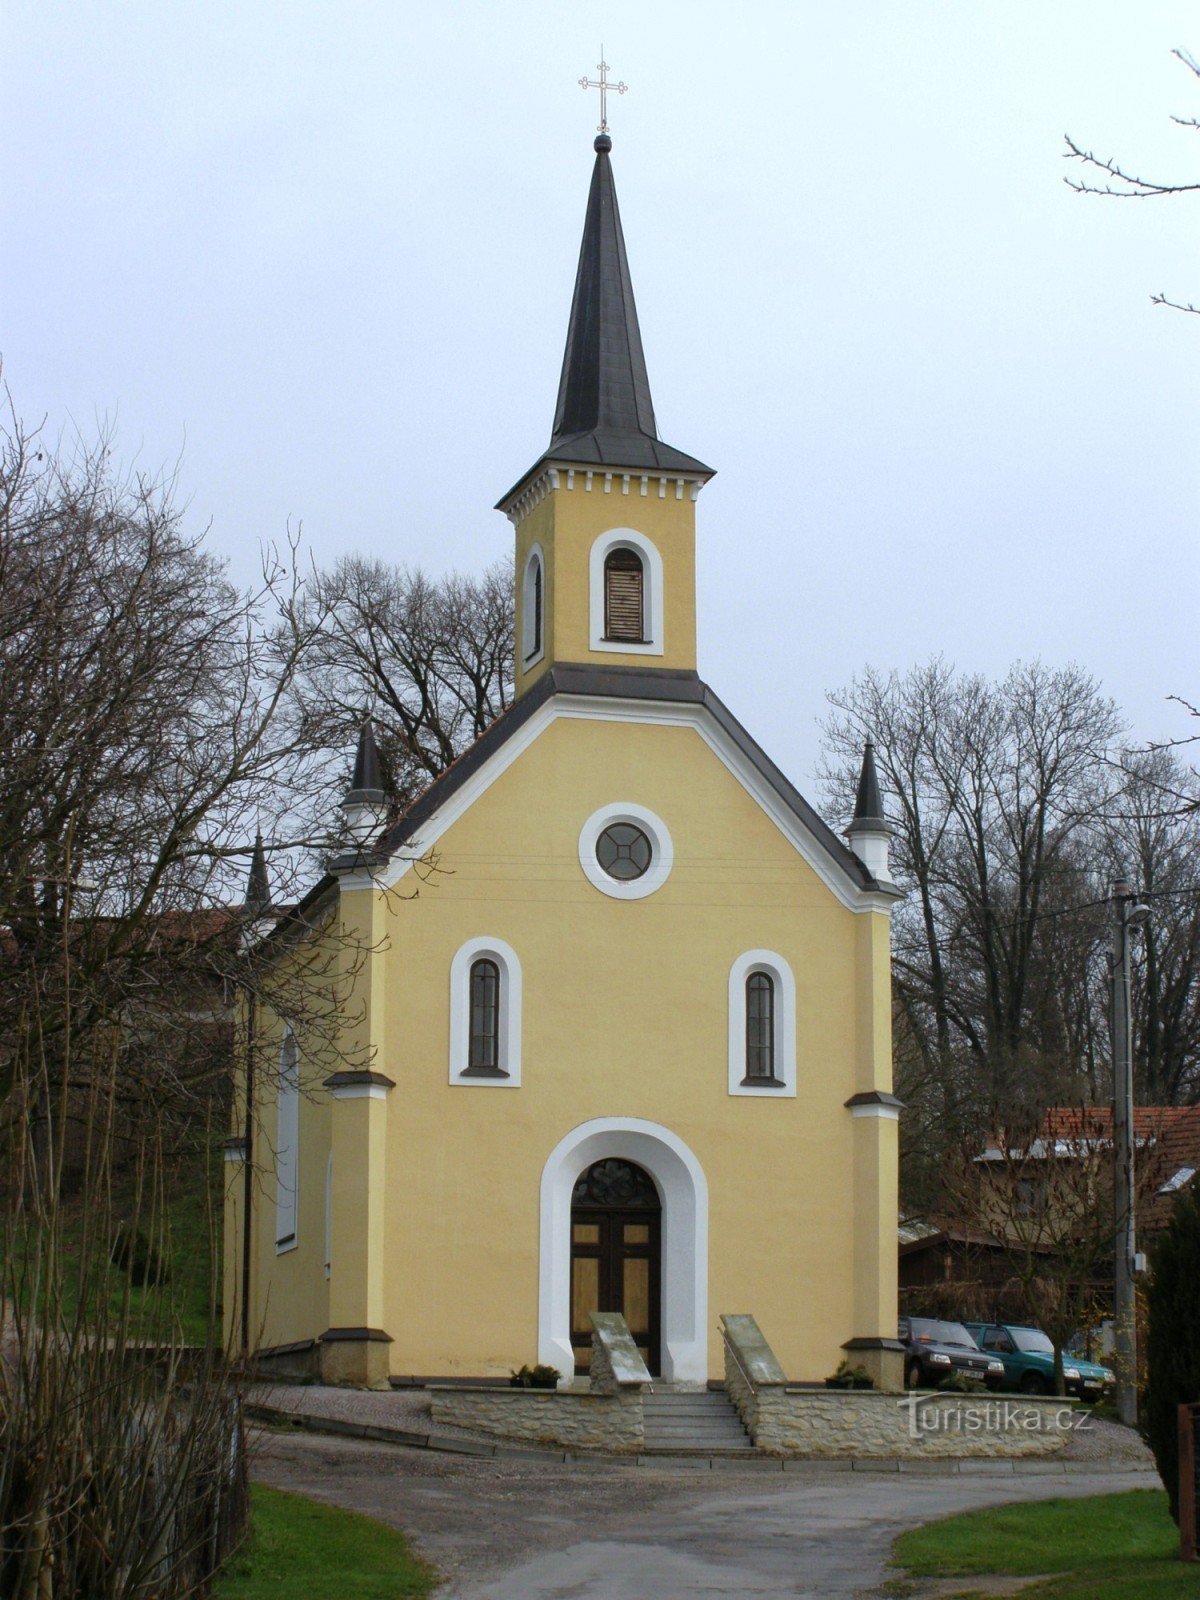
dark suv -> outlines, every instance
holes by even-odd
[[[984,1382],[989,1388],[1000,1389],[1005,1387],[1005,1370],[1003,1362],[983,1352],[962,1323],[919,1317],[908,1317],[899,1321],[899,1338],[905,1346],[905,1382],[907,1388],[937,1387],[947,1378],[955,1374]]]

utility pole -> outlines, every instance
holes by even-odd
[[[1134,1133],[1130,959],[1129,941],[1131,930],[1147,921],[1150,908],[1140,903],[1124,877],[1114,880],[1111,897],[1113,911],[1112,1020],[1114,1167],[1114,1312],[1116,1403],[1122,1422],[1135,1427],[1138,1415],[1136,1286],[1135,1140]]]

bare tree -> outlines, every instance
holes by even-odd
[[[1142,177],[1112,158],[1099,157],[1092,150],[1081,147],[1068,135],[1064,135],[1066,147],[1065,159],[1080,161],[1087,170],[1102,175],[1095,181],[1067,177],[1063,180],[1076,192],[1115,198],[1151,199],[1200,191],[1200,182],[1165,183]],[[1194,314],[1200,313],[1200,306],[1171,299],[1164,292],[1151,295],[1152,302]],[[1200,65],[1187,51],[1176,49],[1171,53],[1195,77],[1200,78]],[[1170,120],[1178,126],[1195,131],[1200,130],[1200,117],[1171,115]]]
[[[169,1197],[182,1170],[202,1171],[226,1122],[232,1060],[265,1092],[279,1069],[278,1047],[253,1024],[265,1008],[302,1037],[314,1072],[348,1064],[341,1040],[355,1035],[351,992],[363,951],[341,930],[329,895],[294,899],[291,864],[310,841],[297,827],[312,779],[312,749],[295,692],[298,668],[326,616],[296,578],[296,548],[266,556],[261,585],[239,592],[172,506],[169,484],[117,476],[108,444],[57,455],[40,450],[14,420],[0,446],[0,1035],[0,1527],[0,1592],[29,1600],[63,1593],[122,1600],[200,1593],[239,1530],[244,1498],[237,1399],[222,1354],[214,1278],[203,1350],[185,1353],[173,1272]],[[274,885],[243,906],[243,888],[256,826],[269,817]],[[248,1203],[272,1150],[259,1138],[246,1168]],[[255,1101],[238,1108],[238,1128],[257,1134]]]
[[[1105,873],[1110,879],[1126,872],[1151,904],[1152,914],[1135,946],[1133,996],[1135,1092],[1139,1104],[1181,1105],[1200,1099],[1200,779],[1166,749],[1124,753],[1120,762],[1120,782],[1102,819],[1100,844]]]
[[[353,555],[314,575],[303,615],[310,625],[296,690],[311,748],[344,754],[366,709],[375,719],[381,751],[396,804],[402,807],[442,772],[512,703],[513,604],[511,564],[498,562],[477,578],[453,574],[438,581],[419,571]],[[332,796],[329,785],[322,796],[327,809]]]
[[[1088,1105],[1047,1107],[1035,1101],[998,1119],[982,1142],[968,1136],[946,1162],[940,1218],[993,1240],[1003,1254],[1008,1280],[993,1292],[1012,1316],[1039,1326],[1055,1344],[1055,1392],[1064,1393],[1063,1354],[1073,1336],[1111,1310],[1113,1137],[1111,1113]],[[1140,1205],[1148,1202],[1167,1175],[1150,1131],[1140,1140],[1137,1179]],[[999,1308],[994,1304],[983,1313],[990,1319]]]
[[[1021,1073],[1033,1054],[1080,1054],[1069,1007],[1052,1005],[1044,989],[1050,925],[1042,913],[1087,901],[1090,885],[1078,844],[1101,810],[1108,778],[1103,753],[1121,729],[1116,709],[1079,668],[1017,665],[1000,684],[957,673],[942,659],[902,675],[868,672],[828,698],[835,711],[825,724],[825,784],[831,810],[843,810],[863,738],[872,737],[895,831],[895,871],[910,895],[896,913],[895,985],[908,1039],[926,1067],[943,1073],[953,1057],[969,1064],[993,1106],[1021,1093]]]

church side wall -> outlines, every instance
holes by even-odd
[[[250,1313],[251,1344],[261,1349],[318,1338],[328,1325],[328,1284],[325,1272],[326,1236],[326,1175],[330,1138],[330,1099],[321,1082],[331,1070],[324,1026],[308,1039],[298,1030],[300,1086],[297,1126],[298,1133],[295,1244],[281,1250],[277,1245],[277,1170],[279,1068],[285,1024],[262,1004],[256,1018],[258,1053],[252,1188],[253,1236]],[[224,1276],[224,1314],[227,1338],[238,1348],[240,1335],[243,1167],[240,1161],[227,1164]],[[281,954],[275,980],[280,992],[314,1012],[318,986],[300,976],[305,961],[322,970],[329,965],[336,941],[326,937]],[[238,1062],[237,1121],[241,1133],[244,1114],[244,1064]]]

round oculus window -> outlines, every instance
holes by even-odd
[[[629,882],[641,878],[651,865],[653,851],[650,839],[640,827],[628,822],[615,822],[604,828],[597,837],[595,851],[597,861],[606,874],[619,882]]]

